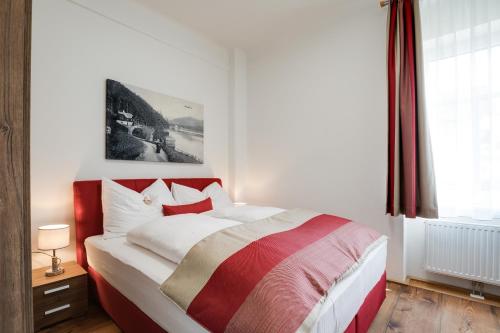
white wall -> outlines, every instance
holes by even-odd
[[[234,200],[239,201],[243,196],[246,182],[247,168],[247,110],[248,101],[247,96],[247,60],[245,52],[240,49],[232,49],[230,53],[231,72],[230,73],[230,121],[229,128],[230,142],[229,146],[230,150],[230,161],[229,176],[231,187],[231,193]]]
[[[323,8],[323,13],[310,18],[305,16],[296,29],[285,32],[280,41],[272,45],[265,45],[258,51],[248,55],[248,166],[247,183],[243,192],[247,202],[289,207],[303,207],[347,217],[374,227],[390,237],[389,245],[388,278],[401,281],[405,278],[404,225],[402,219],[392,219],[385,215],[387,150],[386,55],[386,12],[371,1],[354,0],[337,3],[334,7]]]
[[[68,223],[73,227],[73,209],[72,182],[77,179],[97,179],[103,176],[115,178],[139,178],[217,176],[228,182],[229,148],[228,144],[229,94],[229,58],[227,50],[183,27],[143,8],[130,0],[38,0],[33,2],[31,133],[31,184],[33,249],[36,249],[36,228],[40,225],[54,223]],[[205,110],[205,164],[191,165],[112,161],[105,159],[105,81],[108,78],[204,104]],[[61,252],[63,260],[75,260],[73,244]],[[49,265],[48,257],[34,254],[34,266]]]

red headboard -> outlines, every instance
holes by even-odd
[[[88,267],[85,247],[84,242],[86,238],[95,235],[99,235],[103,233],[103,220],[101,200],[101,180],[88,180],[84,181],[77,181],[73,183],[74,197],[74,206],[76,245],[77,262],[86,269]],[[212,183],[217,182],[222,185],[220,178],[180,178],[176,179],[163,179],[170,189],[172,182],[191,187],[201,190]],[[126,179],[115,181],[126,187],[134,190],[140,192],[153,183],[157,179]]]

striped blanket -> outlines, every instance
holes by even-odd
[[[184,258],[176,270],[161,286],[161,290],[192,318],[211,332],[309,332],[316,322],[328,291],[334,284],[354,270],[368,253],[386,237],[371,229],[339,217],[300,210],[290,210],[256,222],[239,225],[222,230],[208,236],[193,247]]]

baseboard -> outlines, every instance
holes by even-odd
[[[485,293],[483,295],[485,299],[483,300],[476,298],[470,296],[471,290],[442,283],[413,277],[409,276],[407,279],[409,283],[403,283],[403,284],[414,287],[436,292],[468,300],[493,306],[500,307],[500,296]]]
[[[391,282],[402,285],[409,285],[410,281],[409,277],[404,280],[391,279],[387,279],[388,282]]]

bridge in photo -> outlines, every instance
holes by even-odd
[[[130,121],[120,120],[116,120],[117,123],[127,128],[129,136],[130,135],[132,135],[133,131],[138,128],[142,128],[140,129],[147,127],[144,125],[138,124],[134,124],[134,122]]]

